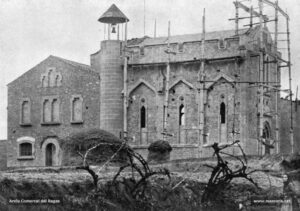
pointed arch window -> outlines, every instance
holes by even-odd
[[[220,105],[220,112],[221,124],[225,124],[226,122],[226,107],[224,102],[223,101]]]
[[[180,126],[184,126],[185,124],[185,107],[182,103],[179,107],[179,124]]]
[[[145,106],[142,106],[140,109],[140,119],[141,117],[140,122],[140,127],[142,128],[146,128],[146,110]]]
[[[148,129],[147,120],[148,116],[147,111],[147,106],[145,98],[141,98],[140,103],[139,109],[140,119],[139,123],[140,131],[140,143],[143,144],[147,144],[148,142]]]
[[[146,102],[145,98],[141,98],[140,103],[140,128],[142,129],[147,128],[147,113]]]

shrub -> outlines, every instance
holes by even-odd
[[[82,165],[82,157],[86,152],[88,150],[100,144],[99,146],[92,150],[88,153],[87,160],[89,164],[99,164],[104,162],[108,160],[113,154],[119,150],[122,145],[122,141],[118,138],[112,134],[106,131],[99,129],[89,129],[74,133],[69,136],[61,141],[61,146],[63,151],[64,157],[62,161],[63,165]],[[127,161],[125,151],[121,149],[111,162],[118,163],[123,163]]]
[[[172,151],[172,147],[170,145],[167,141],[159,140],[157,141],[152,143],[148,148],[149,153],[147,158],[148,162],[152,161],[157,162],[162,162],[170,160],[170,152]]]
[[[160,140],[156,141],[150,144],[150,146],[148,148],[149,151],[156,152],[164,153],[167,152],[171,152],[172,150],[172,148],[170,144],[169,143],[169,142],[163,140]]]

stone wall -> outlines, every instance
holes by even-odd
[[[5,140],[0,140],[0,171],[3,170],[5,170],[7,167],[7,155],[6,157],[7,151],[7,141]]]
[[[195,145],[183,145],[173,144],[172,146],[172,150],[170,153],[170,160],[179,160],[184,159],[199,158],[200,154],[199,151],[199,147]],[[149,151],[148,150],[148,146],[134,146],[133,149],[138,153],[146,160],[147,160],[148,155]],[[212,156],[212,153],[209,155]]]
[[[290,154],[292,151],[290,138],[290,134],[291,118],[290,120],[291,114],[291,106],[290,101],[282,98],[280,100],[280,114],[281,118],[280,127],[280,152],[284,154]],[[296,111],[296,103],[297,102],[293,101],[293,108],[292,106],[293,112],[293,122],[294,142],[294,152],[299,152],[300,150],[300,105],[298,102],[298,106]]]
[[[101,79],[100,90],[100,111],[101,109],[100,118],[101,120],[100,125],[101,129],[108,131],[119,137],[121,132],[123,131],[123,99],[122,95],[123,85],[123,71],[122,46],[122,42],[118,40],[106,40],[101,42],[101,50],[97,53],[91,56],[91,64],[92,68],[96,70],[99,74]]]
[[[205,89],[205,129],[203,132],[206,137],[203,143],[199,143],[199,112],[198,108],[200,101],[198,87],[199,89],[198,74],[200,67],[200,62],[170,63],[170,80],[168,117],[167,130],[170,135],[166,138],[172,145],[177,144],[196,144],[201,146],[199,150],[200,156],[204,157],[211,156],[211,150],[202,147],[203,145],[215,142],[230,142],[234,140],[240,140],[242,146],[245,150],[247,154],[254,154],[263,153],[263,146],[258,142],[259,130],[258,131],[259,112],[258,103],[259,97],[258,93],[259,89],[256,83],[250,83],[251,81],[255,82],[259,80],[259,57],[252,52],[245,51],[244,54],[237,54],[245,58],[241,60],[232,58],[208,61],[205,65]],[[158,57],[162,54],[164,46],[160,45],[152,46],[144,46],[144,50],[143,55],[138,55],[136,47],[130,47],[135,53],[131,58],[128,74],[128,84],[130,101],[128,111],[128,134],[131,139],[131,144],[136,145],[145,144],[145,142],[141,141],[142,133],[139,122],[140,99],[142,95],[151,104],[148,104],[148,111],[149,119],[153,118],[156,119],[155,124],[150,126],[147,131],[148,143],[162,138],[161,133],[163,129],[163,111],[166,68],[165,64],[155,63],[151,65],[151,62],[163,62],[166,56]],[[264,104],[263,122],[270,125],[271,129],[271,138],[275,138],[276,127],[274,114],[275,108],[275,94],[265,89]],[[235,39],[227,40],[227,49],[219,49],[217,44],[214,40],[208,43],[209,48],[213,48],[207,52],[215,52],[216,58],[221,55],[226,55],[231,53],[236,54],[234,49],[238,48],[239,41]],[[179,126],[179,107],[181,104],[185,105],[185,126]],[[273,83],[276,78],[276,68],[274,64],[269,64],[268,80]],[[190,47],[188,43],[184,45],[184,53],[189,56],[196,55],[194,48],[200,48],[196,44]],[[226,108],[225,122],[221,124],[220,109],[221,103],[224,103]],[[185,59],[176,54],[176,58],[171,56],[171,62],[177,60]],[[234,83],[234,81],[249,81],[249,83]],[[172,46],[173,51],[177,48]]]
[[[71,133],[79,131],[85,128],[99,128],[100,123],[99,104],[99,74],[89,69],[85,69],[79,65],[70,64],[56,57],[51,56],[8,85],[8,144],[7,153],[8,167],[15,166],[45,166],[45,144],[54,142],[55,154],[56,158],[53,165],[59,165],[62,154],[56,141],[65,137]],[[43,122],[43,99],[46,97],[56,97],[59,101],[59,120],[55,122]],[[41,76],[50,68],[54,69],[62,75],[61,85],[56,87],[42,87],[41,80]],[[29,158],[23,159],[19,157],[19,146],[17,142],[20,138],[26,140],[30,139],[33,144],[33,156]],[[71,115],[72,111],[71,105],[73,96],[79,96],[83,99],[82,110],[82,121],[72,121]],[[30,124],[22,124],[20,121],[20,113],[21,103],[24,98],[29,99],[31,104],[30,113]]]

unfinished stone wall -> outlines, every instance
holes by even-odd
[[[291,120],[290,118],[291,114],[291,110],[290,101],[282,98],[280,100],[280,114],[281,118],[280,125],[280,152],[284,154],[290,154],[292,151],[291,143],[290,138],[290,132]],[[293,122],[294,142],[294,152],[299,152],[300,150],[300,106],[298,102],[297,111],[296,108],[296,102],[293,102],[293,108],[292,106],[293,112]]]

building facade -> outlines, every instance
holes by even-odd
[[[267,28],[263,28],[263,41],[259,37],[259,26],[237,31],[231,30],[205,33],[204,55],[201,54],[202,42],[202,34],[195,34],[172,36],[154,38],[146,37],[128,40],[125,47],[125,41],[108,39],[101,42],[101,50],[91,55],[90,66],[51,56],[8,85],[8,140],[7,153],[8,167],[17,166],[45,166],[60,165],[63,154],[57,140],[85,128],[98,127],[121,137],[126,136],[129,144],[143,155],[147,157],[147,147],[156,140],[165,139],[172,145],[171,159],[208,157],[212,155],[209,145],[213,143],[230,143],[235,140],[239,140],[246,154],[253,155],[271,154],[279,151],[279,127],[280,117],[276,111],[279,104],[279,93],[273,91],[268,85],[274,83],[280,84],[280,75],[274,58],[279,54],[274,50],[272,38]],[[261,41],[264,47],[263,72],[260,71],[260,55],[258,49]],[[120,15],[127,23],[128,19],[114,6],[110,14]],[[260,95],[260,85],[257,81],[264,82],[263,98]],[[204,68],[202,75],[198,74],[204,61]],[[168,92],[167,109],[165,107],[166,92]],[[167,67],[169,63],[170,73],[167,80]],[[239,153],[234,146],[230,152]],[[263,110],[260,106],[260,99],[263,100]],[[165,51],[174,52],[169,56]],[[165,122],[164,116],[167,113]]]
[[[33,68],[9,84],[8,85],[8,130],[7,153],[7,163],[8,167],[17,166],[45,166],[60,165],[62,157],[62,152],[60,148],[58,139],[65,137],[71,133],[87,128],[94,127],[99,127],[99,86],[100,82],[99,75],[93,71],[89,66],[73,62],[53,56],[49,57]]]

